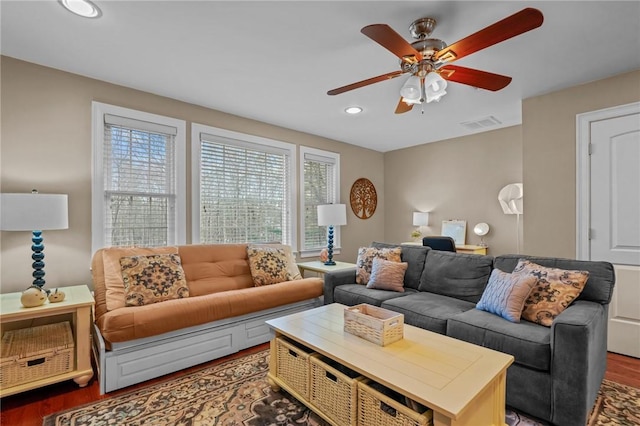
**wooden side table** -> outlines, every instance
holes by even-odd
[[[324,263],[320,261],[312,261],[308,262],[296,263],[299,269],[302,276],[305,277],[305,271],[309,271],[317,273],[323,276],[327,272],[331,272],[343,270],[354,269],[356,268],[356,264],[344,262],[340,262],[336,261],[336,265],[324,265]]]
[[[67,380],[72,379],[81,387],[86,386],[94,374],[91,362],[91,343],[90,333],[94,300],[87,286],[82,285],[58,288],[67,295],[62,302],[53,303],[47,302],[43,305],[31,308],[26,308],[21,305],[20,298],[23,292],[0,294],[0,335],[7,331],[66,320],[70,320],[75,342],[75,367],[72,371],[46,378],[5,388],[0,388],[0,397],[6,396]]]

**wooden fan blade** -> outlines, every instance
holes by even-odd
[[[413,104],[408,104],[403,101],[402,96],[395,110],[395,114],[401,114],[407,112],[411,110],[413,106]]]
[[[399,70],[368,79],[330,90],[326,93],[329,95],[335,95],[339,94],[358,88],[382,81],[391,79],[399,76],[405,73],[403,71]]]
[[[372,25],[366,26],[361,29],[362,33],[376,42],[404,61],[411,63],[416,63],[423,59],[422,54],[415,49],[401,36],[386,24],[374,24]]]
[[[453,65],[448,65],[439,69],[440,75],[446,80],[468,85],[488,90],[495,91],[501,90],[511,82],[512,78],[507,76],[501,75],[479,70]]]
[[[434,56],[435,60],[448,63],[521,34],[541,26],[543,22],[543,15],[539,10],[532,8],[526,8],[477,32],[437,52]]]

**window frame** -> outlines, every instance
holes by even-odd
[[[230,144],[243,147],[252,146],[263,146],[267,148],[276,148],[287,152],[290,172],[288,177],[289,193],[289,233],[291,241],[282,241],[282,243],[290,245],[294,253],[296,252],[297,228],[295,221],[297,214],[296,183],[295,161],[297,148],[295,144],[285,142],[269,138],[247,134],[197,123],[191,123],[191,216],[192,244],[200,244],[200,203],[201,141],[201,133],[225,139]]]
[[[92,253],[105,246],[105,219],[104,214],[105,208],[104,155],[104,147],[105,115],[109,114],[133,120],[159,124],[177,128],[177,133],[174,138],[175,184],[175,215],[173,227],[173,241],[170,245],[177,245],[186,244],[186,191],[187,187],[186,180],[186,122],[183,120],[94,101],[92,101],[92,189],[91,200],[92,222],[91,226],[92,234]]]
[[[299,223],[301,237],[299,253],[300,257],[317,257],[323,248],[326,248],[326,244],[322,247],[306,249],[304,240],[305,224],[305,171],[304,166],[306,153],[312,156],[324,157],[333,161],[334,165],[333,187],[334,200],[329,200],[330,203],[340,203],[340,154],[338,153],[305,146],[299,146],[299,179],[300,183],[299,192],[300,208]],[[341,244],[341,227],[337,225],[334,229],[334,245],[333,254],[340,254]]]

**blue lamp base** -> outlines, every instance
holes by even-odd
[[[336,265],[336,263],[333,259],[333,239],[334,229],[333,225],[330,225],[328,229],[328,242],[327,246],[328,252],[328,256],[327,261],[324,262],[324,265],[331,266]]]
[[[32,264],[34,270],[32,274],[33,278],[34,278],[33,285],[41,288],[46,284],[44,279],[45,273],[44,268],[45,264],[43,260],[44,258],[44,246],[43,242],[42,231],[38,230],[34,230],[32,233],[32,244],[31,248],[33,252],[32,256],[31,256],[34,261]]]

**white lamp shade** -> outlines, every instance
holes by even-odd
[[[400,91],[401,96],[403,97],[405,101],[418,101],[421,97],[422,93],[421,88],[421,82],[419,77],[412,75],[407,80],[402,87]]]
[[[429,213],[427,212],[414,212],[413,215],[413,225],[416,226],[428,226],[429,218]]]
[[[68,198],[66,194],[13,193],[4,193],[0,195],[0,230],[17,231],[51,230],[68,228]]]
[[[434,72],[430,72],[425,78],[425,91],[427,103],[434,101],[439,101],[441,97],[446,94],[447,81],[441,77],[438,73]]]
[[[317,205],[318,221],[318,226],[335,226],[346,225],[346,204],[329,204],[325,205]]]
[[[504,214],[523,214],[523,183],[515,183],[507,185],[500,190],[498,197],[499,202],[503,210]]]

